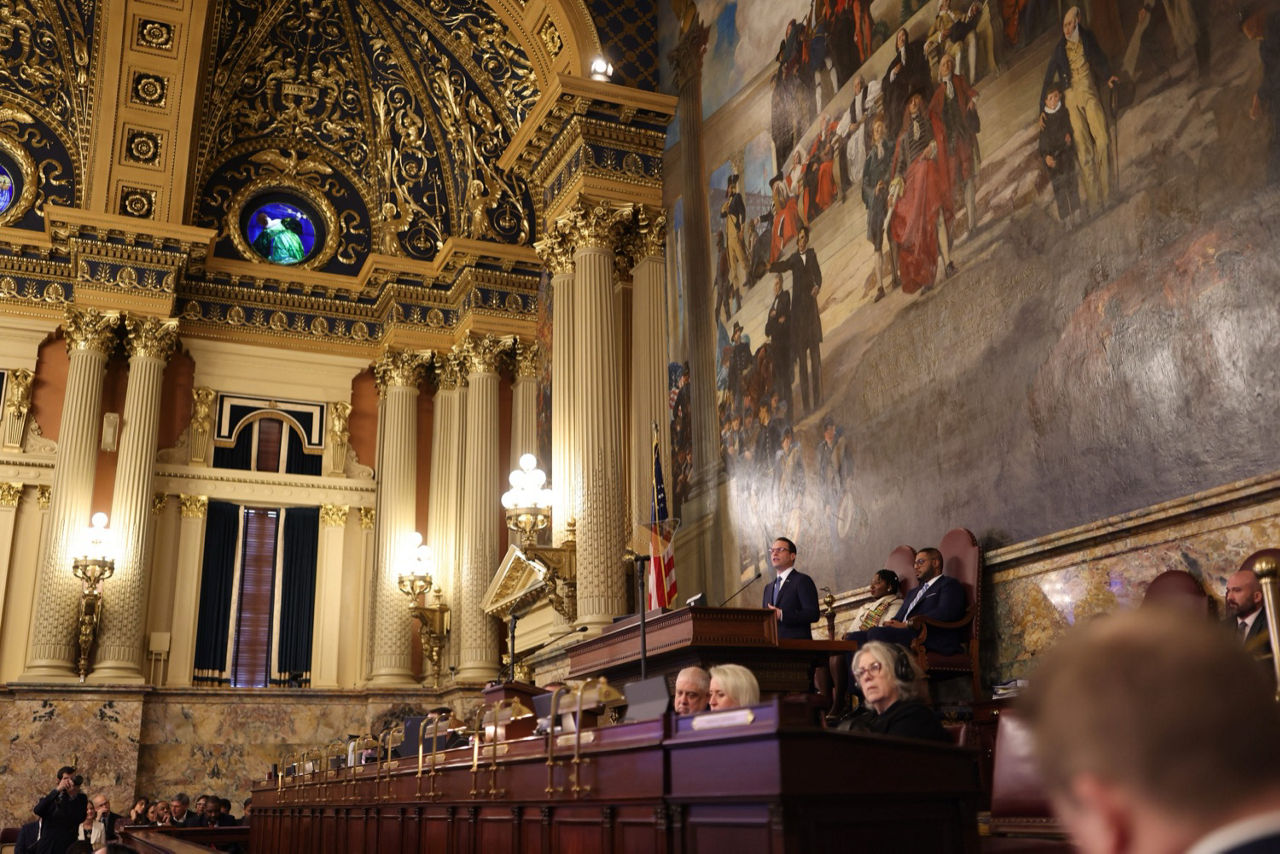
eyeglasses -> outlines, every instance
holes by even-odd
[[[874,661],[864,667],[857,668],[852,672],[856,681],[861,682],[869,675],[879,673],[883,668],[882,664],[878,661]]]
[[[781,553],[790,552],[790,549],[787,547],[771,547],[769,550],[770,553]]]

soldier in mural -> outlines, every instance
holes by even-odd
[[[967,234],[971,235],[977,230],[976,185],[980,156],[977,135],[980,129],[975,92],[963,76],[955,73],[955,59],[949,54],[944,54],[939,65],[939,84],[930,103],[930,115],[933,126],[941,129],[945,154],[945,162],[950,171],[948,176],[953,195],[953,206],[958,202],[963,201],[967,216]]]
[[[804,226],[797,235],[796,252],[784,260],[775,262],[771,269],[775,272],[790,272],[792,276],[791,310],[792,314],[791,349],[797,363],[802,397],[807,414],[822,403],[821,376],[821,356],[822,326],[819,314],[818,297],[822,284],[822,275],[815,251],[808,246],[809,230]]]
[[[940,256],[948,276],[956,272],[950,257],[949,225],[952,214],[949,168],[946,162],[945,142],[940,146],[921,95],[916,93],[909,100],[902,130],[895,149],[893,174],[889,194],[891,211],[888,226],[894,271],[905,293],[925,292],[933,285]]]
[[[1114,171],[1110,93],[1119,79],[1111,73],[1108,60],[1091,32],[1080,24],[1080,8],[1073,5],[1063,17],[1063,36],[1054,50],[1046,71],[1040,99],[1041,111],[1050,86],[1062,86],[1065,106],[1069,117],[1089,211],[1095,214],[1110,201]]]
[[[726,198],[721,207],[720,215],[724,222],[724,231],[727,248],[729,266],[728,275],[738,299],[739,309],[741,304],[741,293],[739,289],[747,282],[748,272],[748,257],[744,233],[747,220],[745,201],[740,190],[740,176],[735,173],[727,178]]]

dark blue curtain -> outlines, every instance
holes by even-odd
[[[309,684],[315,595],[319,520],[319,508],[289,508],[284,512],[280,626],[277,667],[283,683],[304,685]]]
[[[286,422],[286,431],[288,435],[288,450],[286,464],[286,474],[312,475],[319,476],[322,471],[322,453],[309,454],[305,452],[305,446],[300,433]]]
[[[193,681],[197,683],[212,684],[226,683],[225,673],[230,613],[234,576],[235,561],[238,547],[239,506],[228,502],[210,501],[207,509]]]
[[[251,425],[246,425],[240,431],[236,438],[234,446],[228,447],[215,447],[213,457],[213,467],[218,468],[245,470],[249,470],[251,466],[254,430]]]

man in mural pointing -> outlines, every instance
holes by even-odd
[[[808,246],[809,231],[807,226],[801,228],[797,236],[796,253],[773,264],[771,270],[775,272],[792,272],[791,317],[791,352],[797,362],[802,396],[806,413],[821,405],[821,353],[822,331],[818,302],[818,296],[822,283],[822,275],[814,250]]]

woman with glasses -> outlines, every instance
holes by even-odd
[[[932,711],[925,703],[927,691],[924,675],[918,664],[903,647],[878,641],[871,641],[861,646],[853,657],[853,675],[860,688],[867,707],[875,713],[866,726],[873,733],[926,740],[949,741],[948,737]]]

